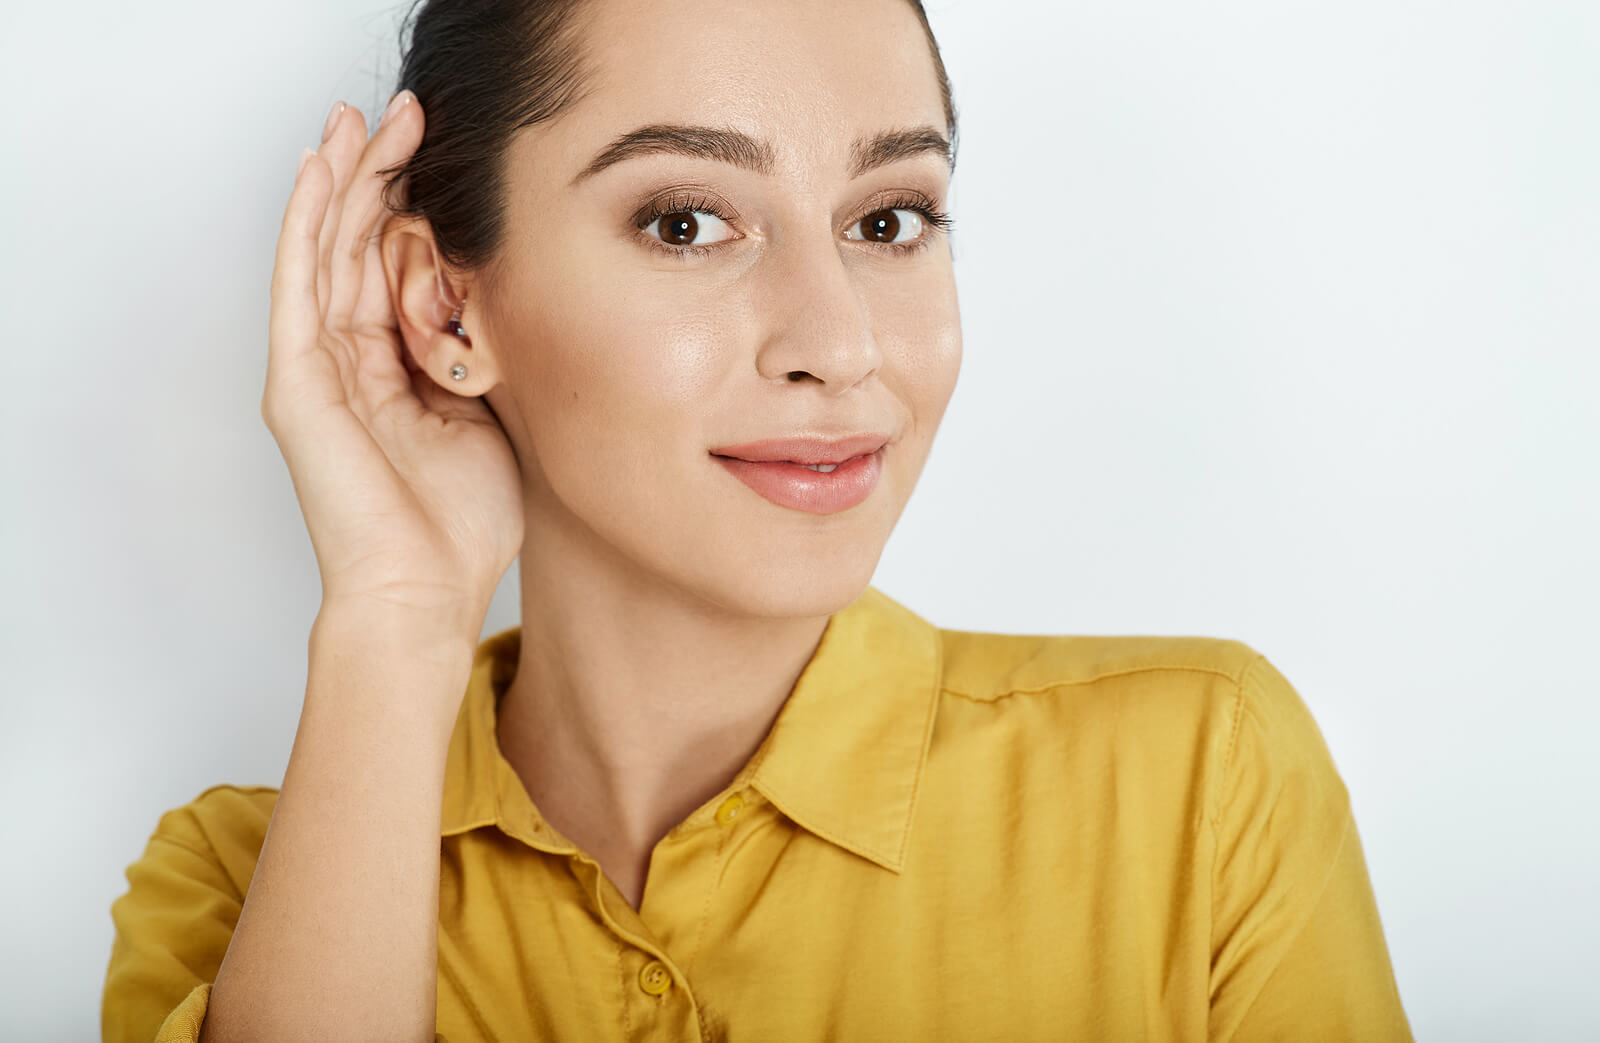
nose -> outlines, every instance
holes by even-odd
[[[884,361],[873,334],[871,316],[863,285],[853,275],[841,248],[828,235],[806,236],[774,251],[764,287],[769,294],[756,358],[759,375],[768,380],[819,383],[834,394],[850,389],[878,371]]]

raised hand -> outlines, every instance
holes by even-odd
[[[333,122],[321,147],[306,158],[284,212],[271,286],[268,368],[261,413],[287,462],[317,558],[323,586],[323,605],[415,615],[465,632],[475,642],[496,585],[521,548],[523,525],[518,466],[505,433],[484,399],[455,394],[420,369],[403,341],[380,253],[380,232],[390,213],[382,203],[380,170],[407,159],[423,137],[424,115],[410,91],[402,91],[369,141],[361,113],[347,106]],[[448,338],[442,324],[454,303],[441,299],[437,337]]]

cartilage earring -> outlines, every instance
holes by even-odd
[[[469,338],[459,322],[464,306],[464,300],[459,302],[446,324],[447,331],[465,340]]]
[[[446,324],[446,330],[465,341],[471,342],[459,321],[464,307],[464,298],[456,307]],[[467,369],[464,364],[457,363],[452,366],[449,372],[452,379],[459,381],[464,379],[467,375]]]

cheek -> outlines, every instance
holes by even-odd
[[[527,422],[547,463],[560,459],[603,460],[609,468],[636,466],[641,477],[672,452],[703,446],[709,419],[706,414],[728,376],[732,350],[725,313],[719,322],[710,306],[685,298],[662,281],[616,279],[570,280],[547,291],[540,315],[528,317],[524,384],[532,410]]]
[[[881,294],[873,309],[874,326],[884,358],[885,380],[903,399],[911,411],[913,423],[929,440],[943,415],[958,378],[962,355],[960,320],[953,274],[947,269],[932,272],[927,279],[895,288],[898,292]]]
[[[930,321],[921,332],[920,348],[914,361],[907,365],[911,375],[909,384],[919,413],[935,425],[943,413],[953,392],[959,373],[962,355],[962,341],[959,318],[953,311],[949,315],[936,317],[938,321]]]

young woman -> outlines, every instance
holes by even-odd
[[[962,342],[944,211],[957,124],[937,47],[916,1],[432,0],[416,16],[397,94],[371,138],[359,111],[336,105],[288,200],[277,250],[263,415],[288,462],[323,577],[302,714],[282,788],[218,786],[164,816],[113,911],[117,932],[103,1003],[106,1039],[862,1040],[1409,1039],[1348,799],[1315,723],[1288,682],[1247,644],[1218,639],[998,635],[940,629],[868,585],[881,552],[917,481],[957,378]],[[492,591],[520,553],[522,624],[478,643]]]

